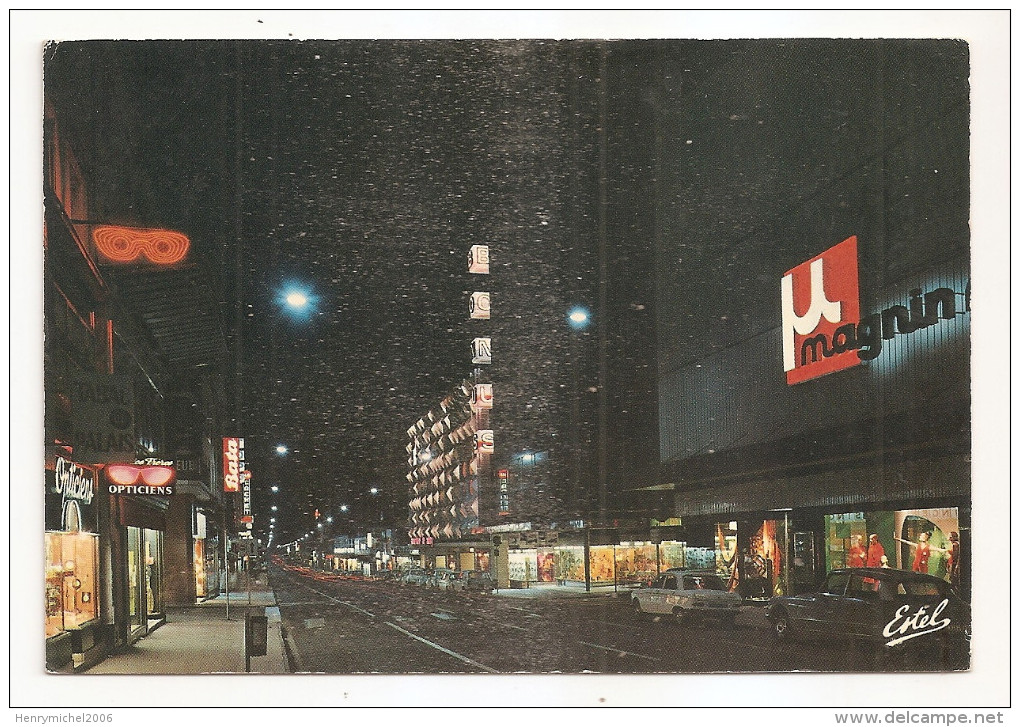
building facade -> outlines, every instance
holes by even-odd
[[[211,376],[194,367],[214,361],[224,351],[223,334],[214,322],[195,313],[209,302],[208,290],[193,268],[163,259],[176,238],[142,228],[141,232],[105,234],[114,228],[101,219],[88,164],[80,161],[62,125],[67,109],[48,100],[45,109],[44,257],[45,520],[46,667],[55,671],[86,668],[164,624],[168,605],[189,604],[219,592],[221,533],[230,517],[219,494],[210,444],[220,406]],[[125,257],[124,233],[144,249],[143,259]]]
[[[763,597],[810,587],[830,568],[868,563],[938,574],[969,595],[970,493],[970,369],[969,100],[967,47],[955,41],[744,41],[722,44],[691,43],[663,51],[660,70],[678,80],[661,88],[673,101],[656,121],[663,140],[661,155],[678,161],[659,168],[657,255],[661,480],[687,541],[714,550],[716,563],[746,595]],[[681,89],[701,91],[705,103],[685,103]]]

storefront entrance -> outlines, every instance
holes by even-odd
[[[126,551],[126,574],[129,630],[132,638],[146,634],[165,620],[165,612],[163,594],[163,531],[127,526]]]

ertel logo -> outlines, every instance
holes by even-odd
[[[817,256],[787,271],[781,281],[783,344],[783,362],[788,384],[795,384],[859,364],[861,360],[854,332],[860,319],[857,255],[857,238],[852,236]]]

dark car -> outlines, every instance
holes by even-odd
[[[494,590],[494,582],[490,573],[486,571],[473,571],[462,571],[460,575],[465,590],[471,590],[487,592]]]
[[[969,640],[970,626],[970,607],[951,590],[947,581],[926,574],[887,568],[853,568],[835,570],[829,573],[818,591],[801,595],[772,597],[766,611],[775,638],[785,640],[798,636],[819,636],[829,640],[847,638],[875,643],[889,648],[954,643],[966,645]]]

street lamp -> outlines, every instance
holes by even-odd
[[[307,320],[315,312],[317,297],[306,285],[295,282],[288,282],[277,291],[277,303],[285,313],[293,319],[300,321]]]
[[[280,456],[284,456],[288,454],[289,449],[286,445],[282,444],[278,444],[275,449],[276,453]]]
[[[576,306],[568,312],[567,317],[570,326],[576,330],[583,330],[588,326],[591,320],[591,315],[588,309],[583,306]]]
[[[277,485],[273,485],[272,487],[271,485],[271,490],[273,493],[277,493],[279,491],[279,487]]]

